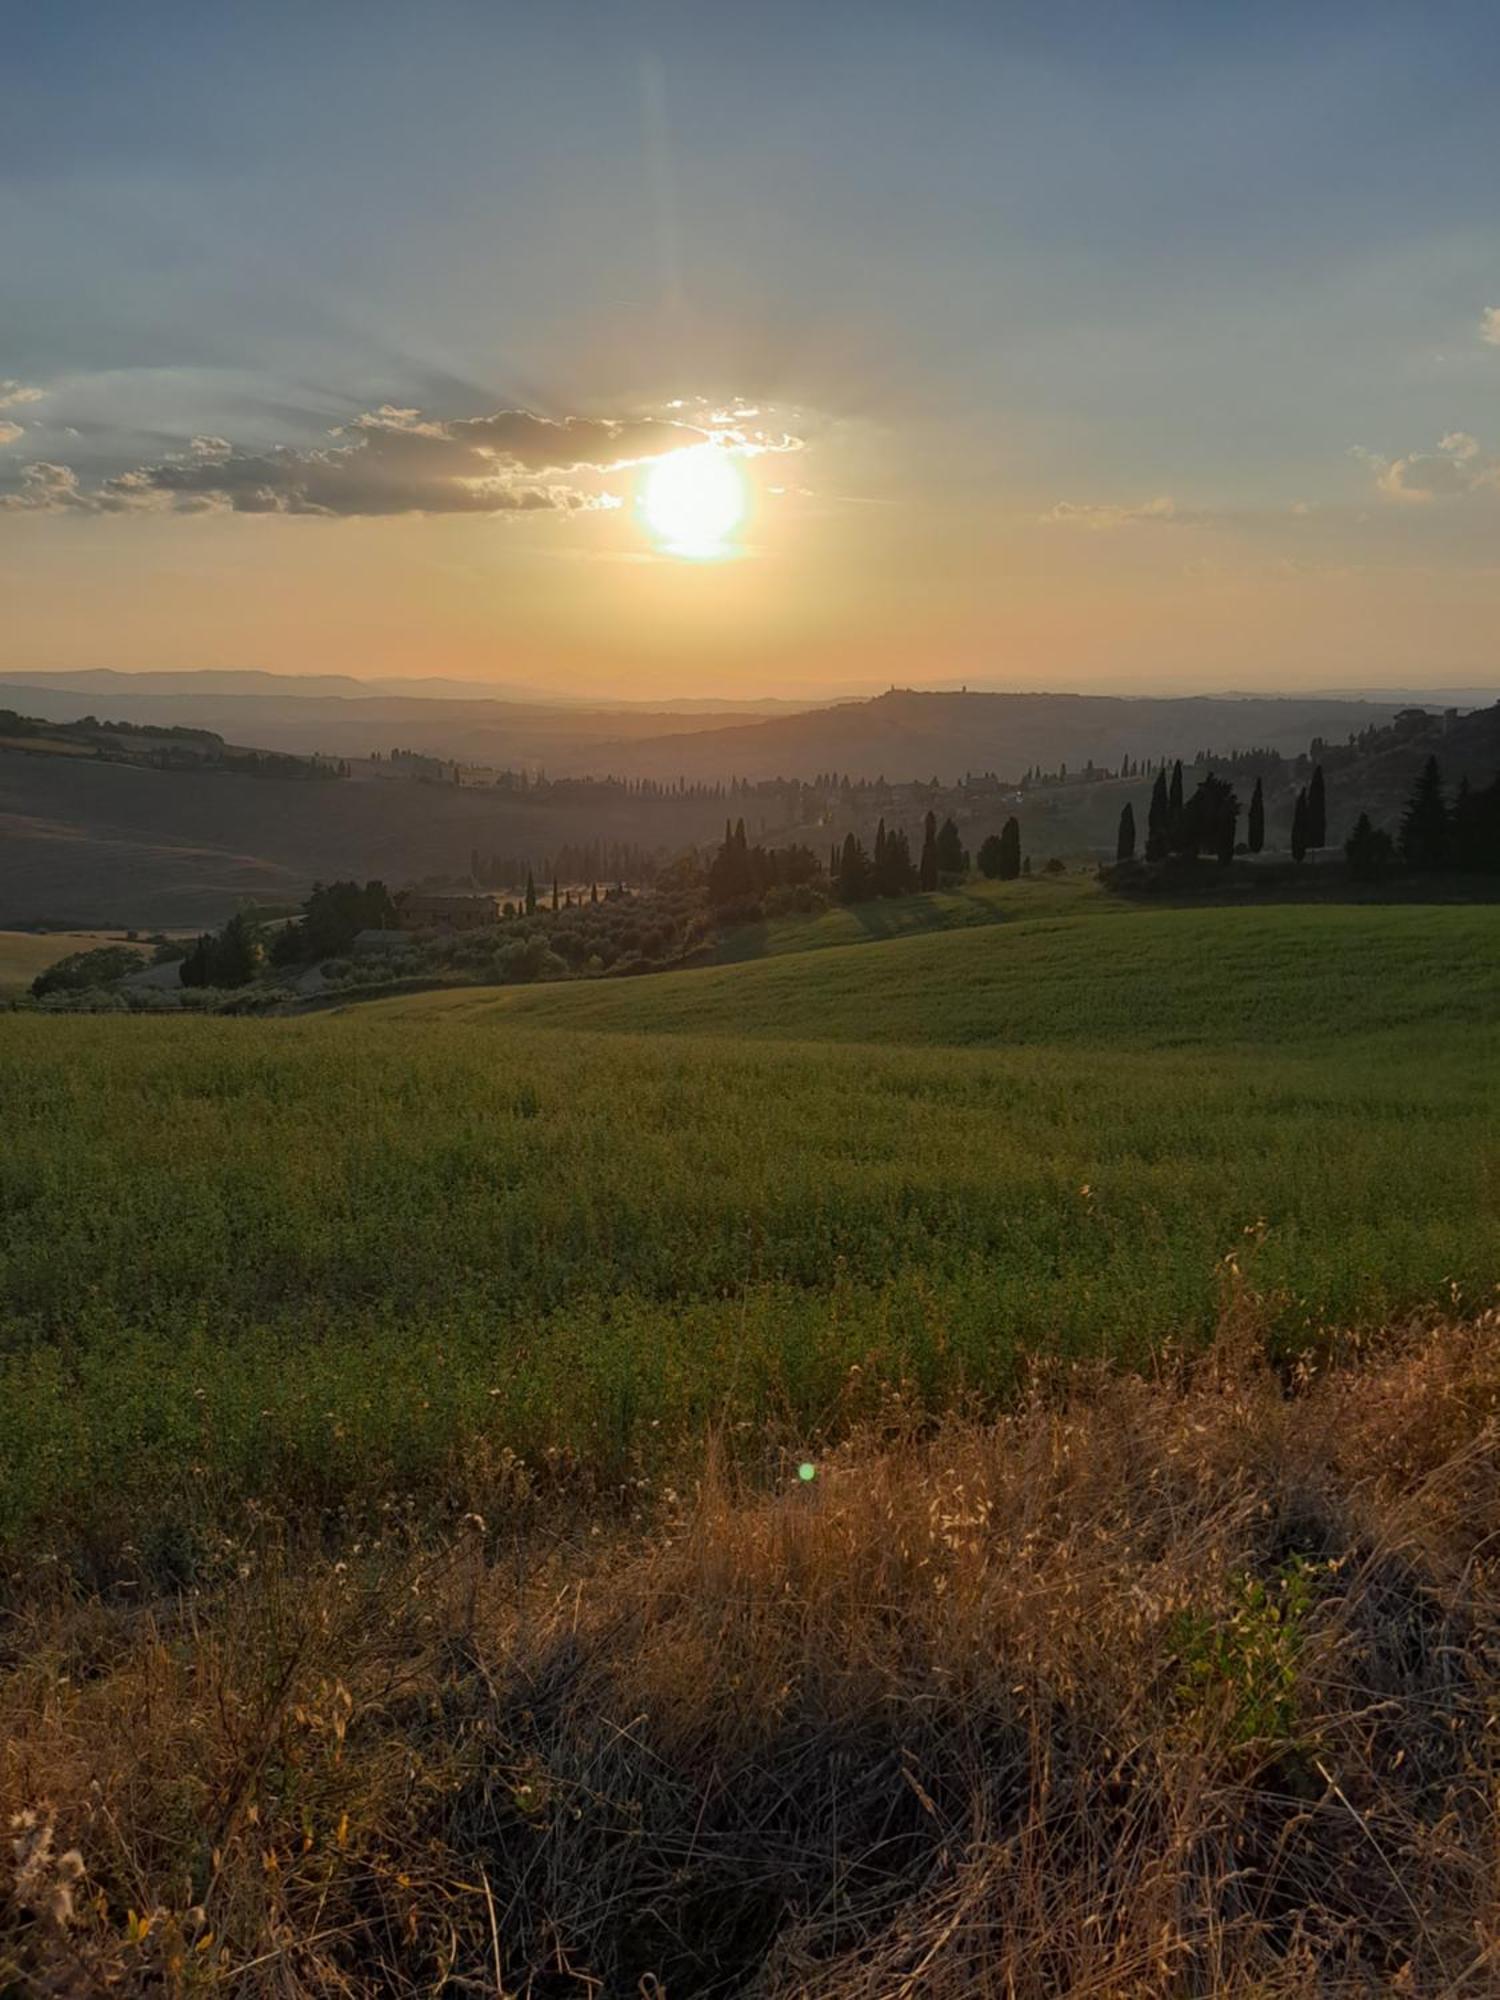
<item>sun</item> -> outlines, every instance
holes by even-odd
[[[702,560],[729,554],[731,537],[746,515],[747,503],[745,481],[729,452],[721,446],[707,444],[675,452],[655,462],[644,475],[640,504],[650,532],[669,553]]]

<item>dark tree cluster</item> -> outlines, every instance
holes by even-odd
[[[218,933],[201,935],[180,963],[180,982],[185,987],[233,989],[247,985],[256,977],[265,956],[258,928],[245,913],[236,913]]]
[[[1230,783],[1211,771],[1204,774],[1191,795],[1185,796],[1182,761],[1175,761],[1169,778],[1165,770],[1158,770],[1148,810],[1146,860],[1156,862],[1172,857],[1191,860],[1208,851],[1222,863],[1231,861],[1235,848],[1240,803]],[[1123,812],[1117,851],[1124,846],[1126,831]],[[1129,830],[1132,855],[1134,847],[1134,819],[1132,810]],[[1131,856],[1119,853],[1120,860]]]
[[[829,852],[830,879],[834,896],[842,903],[857,903],[880,897],[897,897],[917,892],[920,885],[919,871],[911,856],[909,837],[902,828],[887,829],[883,818],[878,825],[872,854],[852,831]]]
[[[101,947],[67,956],[44,970],[33,979],[30,990],[33,997],[39,999],[51,994],[81,993],[110,984],[140,969],[143,963],[140,953],[125,945]]]
[[[358,933],[367,929],[393,929],[398,923],[395,901],[383,881],[370,881],[362,885],[352,880],[316,885],[303,905],[303,918],[282,928],[270,949],[273,962],[280,965],[311,961],[348,951]]]
[[[812,883],[819,875],[819,864],[812,850],[798,843],[779,850],[749,843],[743,818],[726,825],[724,840],[709,865],[707,880],[708,900],[718,912],[759,902],[769,890],[779,887],[800,887]]]
[[[1326,795],[1323,771],[1320,763],[1314,769],[1308,786],[1299,790],[1295,801],[1290,838],[1290,845],[1294,860],[1300,863],[1309,849],[1322,849],[1326,844]]]
[[[977,858],[980,872],[988,879],[1013,880],[1020,876],[1022,865],[1019,821],[1012,815],[1006,821],[1000,833],[988,835],[980,845]]]
[[[1437,759],[1430,756],[1403,813],[1397,844],[1402,859],[1413,869],[1425,872],[1444,870],[1475,873],[1500,873],[1500,775],[1484,787],[1473,788],[1464,779],[1450,803],[1446,796]]]

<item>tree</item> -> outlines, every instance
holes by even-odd
[[[250,983],[256,975],[263,957],[258,929],[244,913],[236,913],[218,934],[202,934],[181,962],[179,977],[183,987],[237,988]]]
[[[525,913],[529,916],[534,914],[536,907],[536,889],[532,870],[528,867],[526,880],[524,901]]]
[[[1001,833],[1002,854],[1001,859],[1000,880],[1016,880],[1021,872],[1020,826],[1017,818],[1012,815],[1006,821]]]
[[[846,835],[841,852],[839,868],[835,887],[840,901],[851,903],[868,899],[872,891],[872,873],[869,857],[852,831]]]
[[[1450,860],[1451,832],[1450,814],[1443,793],[1439,768],[1435,757],[1430,755],[1404,812],[1398,842],[1402,857],[1414,868],[1430,871],[1443,868]]]
[[[1133,807],[1128,800],[1122,807],[1118,824],[1116,858],[1117,863],[1134,860],[1136,847],[1136,831]]]
[[[875,894],[892,897],[911,893],[917,887],[917,871],[911,859],[909,843],[906,833],[897,827],[887,831],[882,819],[877,831],[872,870]]]
[[[1181,758],[1174,762],[1169,784],[1168,795],[1167,837],[1169,850],[1178,851],[1182,836],[1184,803],[1183,768]]]
[[[369,880],[362,886],[354,880],[341,880],[328,885],[316,884],[303,905],[303,918],[277,932],[270,955],[277,965],[344,954],[362,929],[395,929],[398,920],[395,902],[383,881]]]
[[[1322,849],[1326,844],[1327,826],[1325,781],[1322,767],[1319,763],[1314,768],[1308,788],[1308,846],[1314,849]]]
[[[1155,863],[1164,859],[1168,851],[1168,830],[1170,810],[1167,782],[1164,770],[1158,767],[1148,811],[1148,828],[1146,848],[1146,859]]]
[[[982,876],[992,880],[1000,878],[1004,848],[1000,834],[991,833],[982,841],[977,854],[977,866]]]
[[[1251,854],[1258,854],[1263,851],[1265,824],[1263,781],[1257,776],[1249,809],[1247,832],[1247,844]]]
[[[1294,860],[1299,864],[1304,860],[1308,845],[1308,810],[1306,789],[1298,791],[1294,807],[1290,843]]]
[[[1238,800],[1229,782],[1208,771],[1179,815],[1173,846],[1174,851],[1186,859],[1193,859],[1205,850],[1212,852],[1224,864],[1233,858],[1239,807]]]
[[[145,962],[137,951],[123,945],[101,947],[67,956],[37,975],[30,988],[33,997],[40,998],[52,992],[77,992],[111,984],[140,969]]]
[[[967,874],[969,867],[969,855],[963,847],[958,829],[954,820],[950,817],[945,819],[937,835],[936,848],[939,876],[961,876]]]
[[[939,866],[937,850],[937,823],[935,813],[929,809],[924,822],[924,837],[919,866],[919,885],[922,891],[929,892],[938,888]]]
[[[1449,854],[1451,865],[1461,869],[1491,873],[1500,872],[1500,777],[1475,790],[1466,780],[1461,781],[1450,816]]]
[[[1345,853],[1351,875],[1364,880],[1376,879],[1387,871],[1394,857],[1394,846],[1388,833],[1373,826],[1367,813],[1361,812],[1345,845]]]
[[[212,944],[210,985],[226,988],[240,987],[254,979],[261,963],[262,953],[257,926],[242,912],[232,916]]]

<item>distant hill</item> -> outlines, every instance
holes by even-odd
[[[1331,745],[1322,757],[1330,790],[1330,834],[1342,839],[1359,811],[1368,812],[1373,821],[1394,831],[1417,778],[1429,756],[1435,756],[1449,792],[1464,778],[1474,785],[1486,784],[1500,773],[1500,707],[1499,703],[1461,715],[1425,713],[1410,709],[1401,712],[1386,728],[1373,732],[1370,740],[1353,748]]]
[[[1333,697],[1116,697],[1054,693],[890,691],[878,697],[774,714],[698,707],[592,707],[388,691],[344,677],[298,678],[257,673],[99,674],[25,675],[0,683],[0,705],[67,721],[91,708],[128,721],[210,728],[233,742],[300,753],[354,758],[398,745],[443,757],[571,774],[611,774],[671,781],[811,779],[828,770],[901,781],[937,777],[946,784],[976,770],[1016,778],[1031,765],[1117,768],[1122,760],[1266,747],[1295,754],[1316,735],[1335,741],[1394,716],[1400,705]]]
[[[668,742],[651,737],[606,746],[607,768],[625,775],[685,776],[688,780],[810,778],[828,770],[900,780],[935,777],[949,784],[971,771],[993,770],[1003,778],[1018,777],[1030,767],[1118,767],[1122,759],[1173,757],[1263,747],[1294,755],[1318,735],[1339,742],[1352,732],[1392,719],[1396,706],[1330,698],[1264,697],[1134,698],[1045,693],[940,693],[893,690],[868,701],[762,721],[699,730]]]
[[[561,711],[697,715],[768,714],[798,711],[825,704],[817,698],[802,700],[764,697],[742,700],[708,696],[643,701],[569,695],[557,689],[525,684],[454,679],[441,676],[404,676],[367,679],[349,675],[292,675],[257,669],[223,669],[132,671],[102,668],[70,671],[10,670],[3,677],[9,686],[42,688],[89,697],[121,695],[177,696],[220,695],[297,699],[375,700],[405,697],[463,702],[496,702]]]
[[[331,677],[301,679],[265,674],[99,674],[22,676],[0,682],[0,705],[52,721],[71,721],[91,710],[128,723],[208,729],[233,742],[286,752],[352,758],[400,746],[447,758],[521,768],[593,773],[609,769],[615,746],[639,736],[669,740],[677,733],[763,719],[759,711],[620,707],[604,710],[567,704],[494,700],[482,694],[460,697],[381,693],[371,684]]]
[[[298,901],[316,878],[381,877],[393,883],[466,871],[472,849],[533,857],[538,868],[565,843],[598,839],[675,852],[722,829],[722,801],[645,799],[618,792],[564,807],[519,794],[404,781],[283,783],[221,770],[157,769],[138,764],[0,750],[0,928],[39,922],[74,928],[99,924],[174,927],[217,923],[242,900]]]

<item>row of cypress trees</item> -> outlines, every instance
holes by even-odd
[[[1148,809],[1145,858],[1156,863],[1169,857],[1194,858],[1207,850],[1226,864],[1236,851],[1240,804],[1231,784],[1211,771],[1205,774],[1191,796],[1185,796],[1182,760],[1174,762],[1169,776],[1165,768],[1158,769]],[[1289,843],[1298,862],[1309,849],[1326,845],[1326,788],[1322,766],[1314,769],[1308,786],[1297,792]],[[1247,817],[1246,846],[1252,855],[1262,852],[1265,841],[1265,804],[1262,778],[1256,777]],[[1116,860],[1123,863],[1136,858],[1138,833],[1133,805],[1128,800],[1121,810],[1117,835]]]

